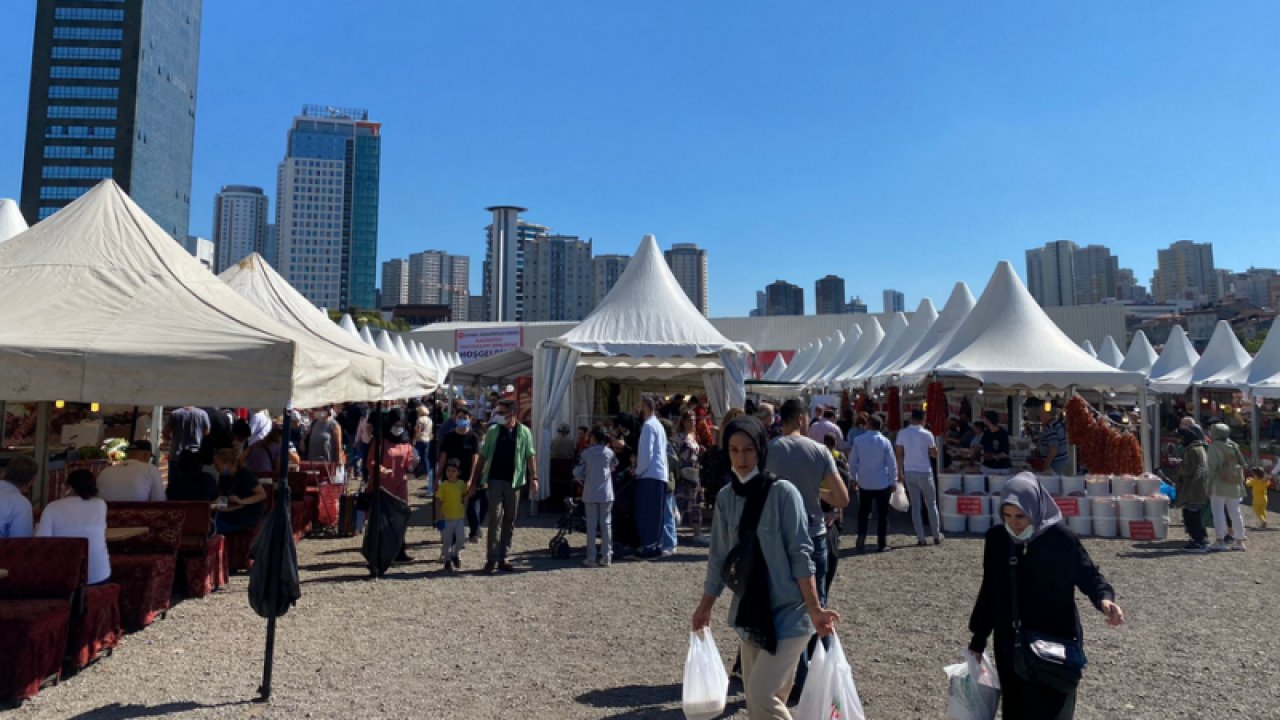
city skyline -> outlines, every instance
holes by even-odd
[[[1110,247],[1145,285],[1156,270],[1156,251],[1182,239],[1212,244],[1220,267],[1277,266],[1273,239],[1280,230],[1270,126],[1280,99],[1260,73],[1280,56],[1264,31],[1277,8],[1251,3],[1211,9],[1176,4],[1154,18],[1139,9],[1095,4],[1067,10],[1041,7],[956,9],[939,2],[907,7],[824,6],[811,15],[742,6],[728,26],[715,4],[662,14],[636,7],[549,13],[522,6],[355,8],[321,0],[305,15],[283,6],[229,0],[204,6],[190,234],[212,237],[212,198],[222,184],[274,187],[281,127],[301,104],[320,101],[366,106],[388,128],[377,261],[429,247],[479,258],[476,209],[498,202],[522,202],[560,226],[592,237],[597,254],[631,253],[642,235],[653,232],[664,246],[690,241],[716,255],[709,283],[709,315],[746,315],[755,289],[783,276],[804,285],[833,272],[867,297],[886,284],[937,301],[957,279],[978,288],[1000,258],[1020,263],[1024,250],[1061,237]],[[30,3],[5,3],[0,12],[0,57],[15,71],[0,80],[0,91],[17,104],[27,97],[35,10]],[[481,42],[494,11],[573,51],[533,58]],[[516,125],[489,106],[488,89],[514,80],[526,92],[572,110],[555,114],[524,113]],[[23,128],[0,127],[0,196],[19,196]],[[734,110],[758,80],[786,89],[777,102],[747,114]],[[423,58],[411,27],[445,30]],[[610,27],[643,33],[643,48],[620,48]],[[409,68],[429,68],[420,83],[405,93]],[[777,42],[780,53],[757,50],[762,33]],[[823,221],[832,207],[844,218],[837,227]],[[481,288],[474,262],[470,289]],[[706,40],[695,49],[685,36]]]

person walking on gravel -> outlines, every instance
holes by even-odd
[[[1191,552],[1204,553],[1210,551],[1202,515],[1204,508],[1209,502],[1209,480],[1207,448],[1201,429],[1193,423],[1179,427],[1177,432],[1184,447],[1183,455],[1175,477],[1175,483],[1177,488],[1176,501],[1182,510],[1184,525],[1191,541],[1183,548]]]
[[[690,621],[694,632],[710,626],[713,606],[727,584],[734,592],[728,619],[740,637],[747,710],[753,720],[792,718],[785,704],[798,660],[815,630],[821,637],[831,634],[840,615],[820,605],[804,500],[794,485],[767,472],[767,431],[755,417],[742,416],[728,423],[722,436],[732,469],[726,485],[717,495],[702,597]]]
[[[877,526],[878,552],[887,550],[888,512],[890,500],[898,474],[895,452],[891,443],[881,432],[882,420],[877,416],[870,416],[868,431],[856,437],[850,451],[850,470],[859,494],[857,552],[864,551],[870,516],[873,506],[876,514]]]
[[[666,502],[668,476],[667,455],[667,434],[656,415],[657,399],[646,394],[640,404],[639,413],[643,421],[638,443],[636,460],[635,509],[636,522],[640,543],[640,557],[658,557],[661,553],[661,544],[664,522],[663,514]]]
[[[531,432],[528,427],[520,423],[516,414],[514,400],[499,400],[494,416],[495,423],[486,434],[479,454],[483,460],[482,484],[488,488],[489,511],[487,537],[487,560],[484,566],[484,573],[492,573],[496,567],[505,573],[515,570],[507,559],[512,543],[520,490],[528,483],[531,493],[537,494],[538,480]],[[477,491],[474,482],[468,493]]]
[[[1237,444],[1231,440],[1229,427],[1221,422],[1209,426],[1209,433],[1214,442],[1206,450],[1208,465],[1211,507],[1216,541],[1210,548],[1216,551],[1235,549],[1242,551],[1246,550],[1246,532],[1241,505],[1245,495],[1245,484],[1244,471],[1248,467]],[[1227,520],[1230,520],[1233,533],[1227,530]]]
[[[922,508],[927,510],[930,529],[933,535],[934,544],[941,544],[943,537],[940,529],[936,487],[933,478],[931,461],[938,456],[934,435],[924,428],[925,412],[921,410],[912,410],[910,425],[899,433],[895,441],[899,471],[899,481],[905,485],[910,497],[910,514],[919,545],[924,547],[927,543],[920,512]]]

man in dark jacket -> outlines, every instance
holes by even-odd
[[[1184,548],[1189,551],[1200,553],[1210,552],[1202,516],[1202,512],[1209,500],[1209,481],[1207,447],[1203,433],[1197,425],[1190,424],[1179,427],[1178,434],[1184,448],[1183,456],[1174,480],[1177,487],[1177,503],[1181,507],[1184,522],[1190,541]]]

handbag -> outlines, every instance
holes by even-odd
[[[1014,632],[1014,652],[1013,657],[1015,673],[1026,682],[1045,686],[1064,693],[1073,691],[1081,679],[1087,660],[1081,643],[1077,640],[1061,638],[1042,633],[1023,629],[1019,613],[1017,575],[1018,556],[1016,545],[1011,548],[1009,563],[1012,583],[1012,621]]]

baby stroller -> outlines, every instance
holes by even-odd
[[[557,533],[549,543],[549,550],[552,557],[558,559],[568,559],[572,550],[567,536],[575,532],[586,533],[585,503],[573,498],[565,498],[564,503],[566,511],[556,522]],[[588,541],[594,542],[594,537]]]

